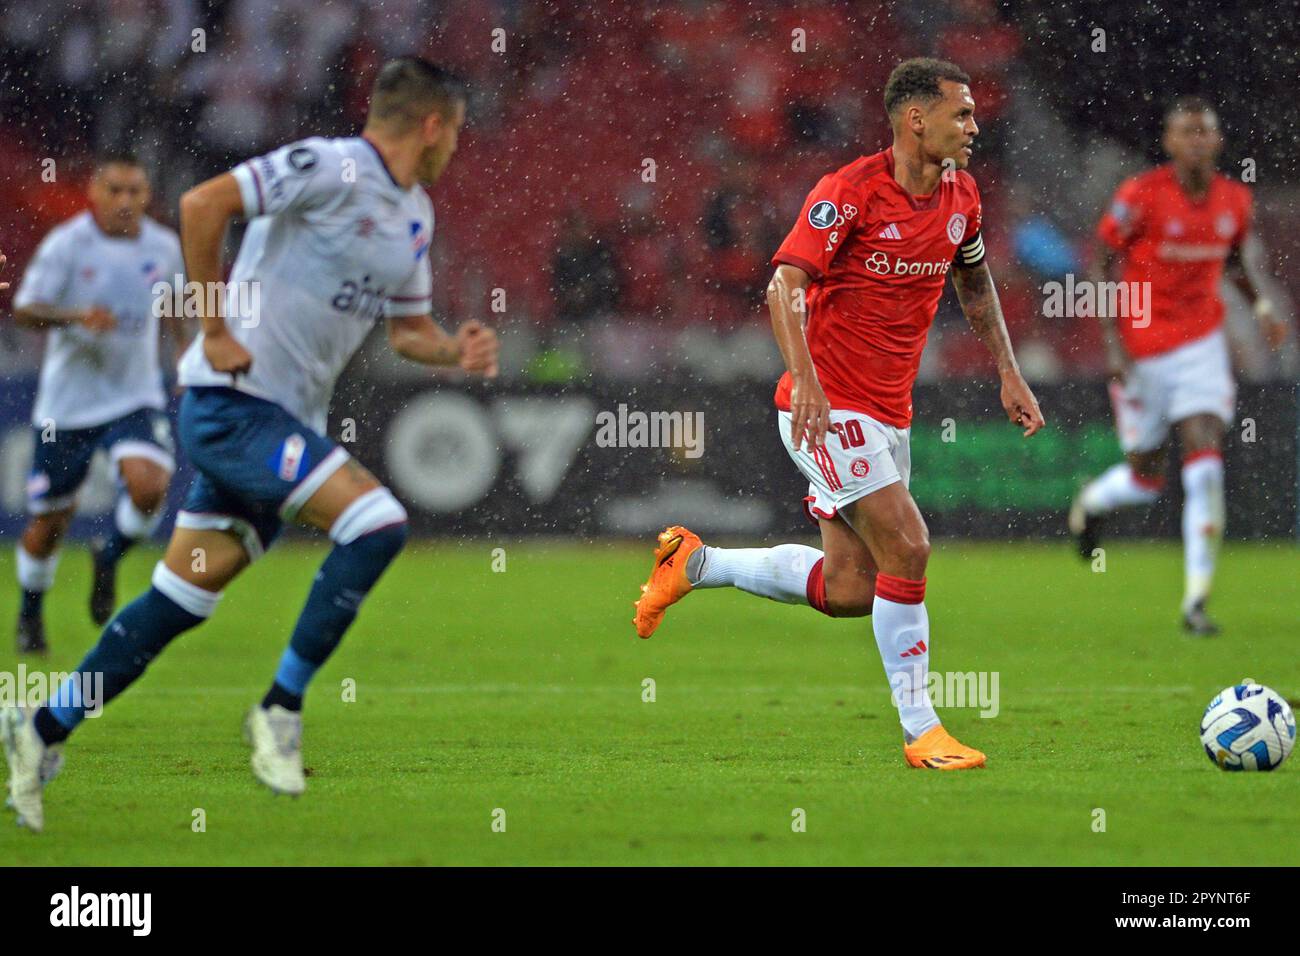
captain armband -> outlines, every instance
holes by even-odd
[[[959,247],[954,258],[954,264],[961,267],[969,268],[977,266],[985,260],[985,247],[981,234],[978,232]]]

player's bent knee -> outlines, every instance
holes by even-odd
[[[127,494],[133,505],[141,512],[148,515],[153,515],[160,510],[165,499],[168,485],[167,479],[151,480],[127,487]]]
[[[405,545],[408,536],[407,512],[386,487],[379,487],[360,495],[342,511],[329,530],[329,536],[337,545],[350,545],[364,540],[366,547],[376,552],[376,556],[390,562]]]
[[[66,532],[71,520],[71,512],[52,512],[47,514],[36,516],[29,523],[21,537],[24,549],[35,558],[48,558],[56,548]]]
[[[120,467],[126,494],[135,507],[144,513],[151,514],[159,509],[163,503],[170,483],[171,473],[166,469],[151,461],[132,459],[124,459]]]
[[[159,561],[155,566],[151,582],[153,588],[170,600],[184,611],[196,617],[206,619],[212,615],[222,595],[221,591],[209,591],[187,580],[166,566],[164,562]]]
[[[900,537],[891,550],[891,555],[895,564],[906,570],[906,574],[918,578],[924,575],[931,552],[931,546],[927,535],[922,535],[918,537]]]
[[[857,571],[848,571],[829,576],[826,581],[827,595],[827,611],[831,617],[859,617],[871,614],[875,595],[874,575],[866,575]]]
[[[1127,456],[1127,460],[1135,479],[1145,486],[1155,489],[1163,486],[1166,467],[1166,459],[1162,450],[1154,453],[1132,453]]]

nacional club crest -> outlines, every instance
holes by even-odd
[[[421,222],[413,220],[410,223],[411,247],[415,261],[419,261],[428,249],[430,244],[428,235],[425,231]]]

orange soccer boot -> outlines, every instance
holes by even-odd
[[[986,759],[985,754],[962,744],[945,731],[941,725],[937,725],[924,733],[913,742],[904,746],[905,758],[912,767],[945,770],[958,770],[984,767]]]
[[[651,575],[641,589],[642,597],[635,602],[636,612],[634,622],[638,637],[649,638],[661,623],[668,607],[675,603],[693,589],[686,576],[686,566],[689,556],[702,546],[701,538],[682,526],[670,526],[659,535]]]

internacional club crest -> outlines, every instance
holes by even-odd
[[[959,245],[965,232],[967,221],[967,217],[963,214],[958,212],[953,214],[948,221],[946,228],[946,232],[949,239],[953,245]]]

